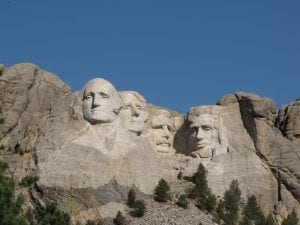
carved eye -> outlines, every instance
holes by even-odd
[[[135,107],[137,108],[135,109],[142,110],[142,106],[140,105],[136,105]]]
[[[191,133],[194,134],[196,134],[198,132],[198,128],[196,127],[192,127],[191,129]]]
[[[84,100],[89,99],[91,99],[93,97],[92,93],[90,93],[84,96]]]
[[[207,125],[203,125],[202,127],[201,125],[202,130],[211,130],[212,128],[212,127]]]
[[[162,125],[152,125],[152,128],[155,129],[163,129]]]

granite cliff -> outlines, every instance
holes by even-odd
[[[217,196],[221,196],[234,178],[239,181],[243,199],[255,194],[264,213],[272,212],[279,220],[294,208],[300,216],[300,103],[299,99],[276,110],[273,100],[250,93],[238,92],[221,97],[216,105],[202,106],[192,106],[185,116],[164,108],[151,105],[136,91],[117,91],[109,81],[99,78],[89,81],[79,92],[72,92],[69,87],[55,75],[45,71],[32,64],[16,64],[9,68],[1,65],[0,90],[0,118],[4,121],[0,125],[0,159],[9,163],[11,176],[17,181],[28,175],[37,175],[40,179],[32,188],[19,190],[24,193],[26,198],[26,207],[48,201],[54,201],[73,216],[73,221],[83,222],[90,218],[113,218],[118,210],[126,210],[124,201],[131,186],[137,189],[140,196],[146,198],[151,195],[160,178],[167,179],[175,190],[181,190],[185,184],[177,182],[177,175],[180,171],[185,175],[190,175],[195,172],[200,162],[208,169],[208,181],[211,189]],[[195,221],[186,221],[187,215],[180,217],[175,205],[165,210],[165,215],[157,216],[159,210],[155,210],[155,203],[150,203],[152,216],[139,224],[165,224],[161,221],[156,221],[157,217],[168,218],[167,224],[199,224]],[[204,216],[203,223],[210,224],[209,219]],[[193,216],[196,211],[190,210]]]

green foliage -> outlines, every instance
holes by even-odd
[[[239,223],[239,225],[252,225],[251,219],[249,217],[245,216],[244,215]]]
[[[252,195],[252,196],[249,197],[245,208],[243,214],[250,219],[255,221],[259,219],[259,217],[263,214],[261,210],[258,206],[256,201],[256,197]]]
[[[224,220],[225,224],[229,225],[233,225],[237,223],[240,203],[241,194],[241,190],[239,189],[239,185],[237,180],[233,180],[230,185],[230,189],[225,191],[223,199],[219,201],[217,211],[220,217]]]
[[[207,171],[204,166],[200,163],[197,171],[192,177],[192,183],[193,181],[194,185],[192,188],[187,191],[188,195],[188,197],[193,199],[197,199],[197,205],[200,209],[204,209],[210,212],[214,210],[216,207],[216,198],[214,194],[213,194],[208,186],[207,175]]]
[[[55,203],[48,203],[44,206],[42,206],[35,208],[34,212],[34,216],[37,223],[36,225],[62,225],[62,224],[66,225],[70,225],[71,223],[69,214],[66,213],[59,210],[56,205]]]
[[[4,124],[5,120],[5,119],[1,117],[0,120],[0,125],[3,124]]]
[[[3,225],[28,225],[25,219],[22,215],[20,215],[22,205],[23,205],[24,200],[22,196],[18,196],[15,200],[14,189],[14,183],[12,179],[10,179],[3,174],[8,167],[7,163],[0,161],[0,224]]]
[[[253,196],[253,195],[249,197],[246,205],[243,212],[243,216],[241,222],[240,220],[240,225],[246,225],[250,223],[250,224],[261,225],[265,225],[266,223],[266,219],[263,213],[257,204],[255,196]]]
[[[118,211],[116,216],[113,221],[115,223],[113,224],[120,225],[124,225],[126,221],[125,217],[124,217],[120,211]]]
[[[283,220],[282,225],[297,225],[299,218],[298,220],[297,215],[294,209],[293,209],[291,213],[288,214],[287,218]]]
[[[177,204],[180,208],[181,207],[185,209],[188,208],[188,203],[187,196],[183,194],[184,195],[180,195],[180,198],[179,196],[177,203],[176,201],[176,206]]]
[[[183,179],[189,182],[193,182],[193,177],[187,176],[183,176]]]
[[[4,150],[5,149],[5,145],[1,145],[0,148],[0,150]]]
[[[99,220],[98,221],[88,220],[85,225],[103,225],[103,221]]]
[[[136,195],[135,191],[131,188],[128,193],[127,202],[126,201],[127,207],[128,205],[131,209],[134,205],[136,200]]]
[[[161,179],[155,189],[154,194],[154,200],[160,202],[168,202],[166,201],[170,200],[170,188],[167,182],[163,179]]]
[[[142,217],[144,214],[146,210],[146,208],[145,204],[143,200],[137,200],[136,202],[135,200],[134,207],[133,206],[134,210],[131,214],[136,217]]]
[[[183,174],[181,170],[180,170],[177,176],[177,179],[181,180],[183,178]]]
[[[24,176],[19,184],[21,186],[25,187],[29,187],[33,184],[39,180],[39,177],[35,176],[25,176],[25,178]]]
[[[217,199],[215,195],[211,193],[208,193],[207,197],[205,198],[206,200],[205,205],[205,209],[210,212],[216,209],[217,201]]]
[[[32,225],[36,224],[34,217],[34,214],[32,209],[30,208],[26,211],[25,215],[25,219],[26,218],[30,225]]]
[[[195,184],[193,188],[189,190],[188,195],[190,198],[194,199],[203,197],[207,194],[208,190],[207,177],[206,179],[207,172],[205,168],[202,163],[200,163],[197,171],[192,177],[192,182]]]
[[[276,225],[276,223],[271,213],[270,212],[266,218],[266,220],[265,225]]]

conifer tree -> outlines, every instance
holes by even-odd
[[[283,220],[282,225],[297,225],[299,219],[298,218],[296,213],[294,209],[293,209],[291,213],[288,214],[287,218]]]
[[[179,205],[177,206],[184,208],[185,210],[188,206],[188,203],[187,196],[183,194],[184,195],[180,195],[180,198],[179,196],[177,203],[176,201],[176,205]]]
[[[124,225],[126,221],[125,218],[120,211],[118,211],[116,216],[113,221],[115,225]]]
[[[128,193],[127,202],[126,201],[127,207],[128,205],[131,209],[134,205],[136,200],[136,194],[133,188],[131,188]]]
[[[218,210],[219,215],[224,221],[227,225],[235,225],[238,220],[238,215],[240,203],[241,194],[241,190],[239,189],[239,185],[237,180],[233,180],[230,185],[230,186],[229,190],[226,190],[224,194],[223,200],[219,201],[217,212]]]
[[[136,202],[135,200],[134,207],[133,216],[138,217],[142,217],[144,214],[146,210],[146,208],[145,204],[143,200],[137,200]]]
[[[208,186],[207,175],[207,171],[203,165],[204,164],[200,163],[196,173],[192,176],[192,179],[191,179],[194,184],[192,188],[188,190],[188,197],[192,198],[193,199],[197,199],[197,206],[202,209],[206,209],[207,211],[211,211],[215,209],[216,205],[216,198],[214,194],[213,194]]]
[[[159,202],[168,202],[166,201],[170,200],[170,188],[168,184],[164,179],[160,179],[159,183],[158,184],[155,189],[154,194],[154,200],[158,201]]]
[[[7,163],[0,161],[0,224],[3,225],[27,225],[27,223],[24,217],[20,214],[22,205],[23,205],[24,201],[22,196],[18,196],[15,200],[14,186],[14,183],[12,179],[9,178],[4,175],[5,170],[9,168],[8,167]]]
[[[276,223],[271,213],[270,212],[266,218],[266,220],[265,225],[276,225]]]
[[[37,225],[63,225],[61,224],[67,225],[71,224],[70,215],[62,211],[58,208],[57,207],[55,203],[46,203],[46,205],[35,208],[34,212],[35,220],[37,221]]]

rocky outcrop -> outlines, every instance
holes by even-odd
[[[277,127],[281,130],[282,134],[297,145],[300,146],[300,99],[297,100],[287,105],[282,106],[279,110],[278,115],[276,122],[276,127]]]
[[[4,122],[0,126],[0,136],[1,144],[4,148],[0,157],[10,162],[10,167],[14,172],[14,176],[19,179],[29,171],[32,155],[29,154],[22,156],[24,152],[29,152],[33,154],[35,149],[38,138],[42,135],[41,128],[46,126],[50,120],[49,116],[55,99],[61,98],[67,95],[71,94],[69,87],[54,74],[41,70],[35,65],[27,63],[15,65],[9,68],[5,68],[0,79],[0,116]],[[22,153],[20,155],[12,154],[15,152]]]
[[[281,132],[275,127],[276,115],[276,110],[273,102],[269,99],[265,99],[254,94],[241,93],[225,96],[219,100],[218,104],[223,105],[229,105],[236,101],[239,104],[240,110],[244,125],[251,137],[255,146],[256,153],[269,167],[278,181],[279,185],[278,200],[290,210],[292,208],[297,208],[299,213],[299,198],[300,184],[299,175],[300,169],[299,158],[300,150],[298,146],[294,143],[281,135]],[[286,193],[287,189],[294,196],[292,197]],[[276,121],[280,120],[282,113],[279,111],[279,119]]]

